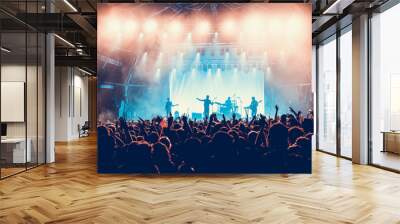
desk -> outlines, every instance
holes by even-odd
[[[398,154],[400,154],[400,133],[399,131],[393,132],[395,131],[384,131],[383,134],[383,151],[381,152],[390,152]]]
[[[28,138],[25,142],[25,138],[7,138],[5,139],[1,139],[1,151],[2,149],[1,155],[2,159],[4,159],[6,163],[11,163],[18,164],[22,163],[31,162],[31,139]],[[28,143],[25,152],[25,148],[26,142]]]

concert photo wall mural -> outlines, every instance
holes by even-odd
[[[311,67],[312,42],[311,37],[311,4],[221,3],[126,3],[120,4],[106,3],[98,5],[98,168],[98,173],[141,173],[164,174],[229,173],[311,173],[311,141],[313,133],[313,101]]]

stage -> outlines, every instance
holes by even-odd
[[[309,52],[308,35],[301,35],[300,28],[309,26],[291,17],[280,20],[279,7],[260,4],[258,8],[237,4],[154,4],[150,7],[140,4],[128,7],[111,7],[103,9],[99,24],[100,33],[99,40],[102,44],[99,48],[98,60],[100,109],[99,116],[100,120],[114,120],[121,116],[128,120],[147,119],[157,116],[165,116],[170,112],[176,116],[185,114],[191,118],[204,118],[204,112],[229,115],[235,114],[239,117],[246,117],[252,114],[250,107],[253,97],[258,103],[256,111],[271,117],[275,112],[275,105],[279,106],[281,112],[288,112],[290,107],[303,111],[307,111],[312,108],[311,77],[309,65],[311,58],[304,56],[298,52]],[[291,5],[293,13],[304,15],[304,9]],[[208,94],[211,103],[207,109],[199,99],[205,99]],[[294,50],[290,40],[297,37],[298,47]],[[233,106],[226,106],[225,102],[229,96]],[[166,109],[167,100],[173,105],[170,111]],[[139,23],[135,20],[128,20],[140,17],[144,20]]]

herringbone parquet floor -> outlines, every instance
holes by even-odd
[[[400,223],[400,175],[367,166],[352,165],[351,162],[318,152],[313,154],[313,175],[213,175],[180,177],[174,176],[102,175],[96,174],[96,140],[92,137],[80,141],[57,145],[57,163],[40,167],[10,178],[0,181],[0,223],[174,223],[347,223]]]

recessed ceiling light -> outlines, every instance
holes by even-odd
[[[78,71],[79,70],[85,74],[89,75],[90,76],[93,74],[85,70],[78,67]]]
[[[12,51],[4,47],[1,47],[1,49],[0,47],[1,51],[8,53],[9,53]]]
[[[74,46],[73,44],[62,37],[56,34],[53,35],[65,43],[73,48],[75,48],[75,44]]]
[[[68,5],[74,12],[78,12],[78,11],[68,0],[64,0],[64,3]]]

